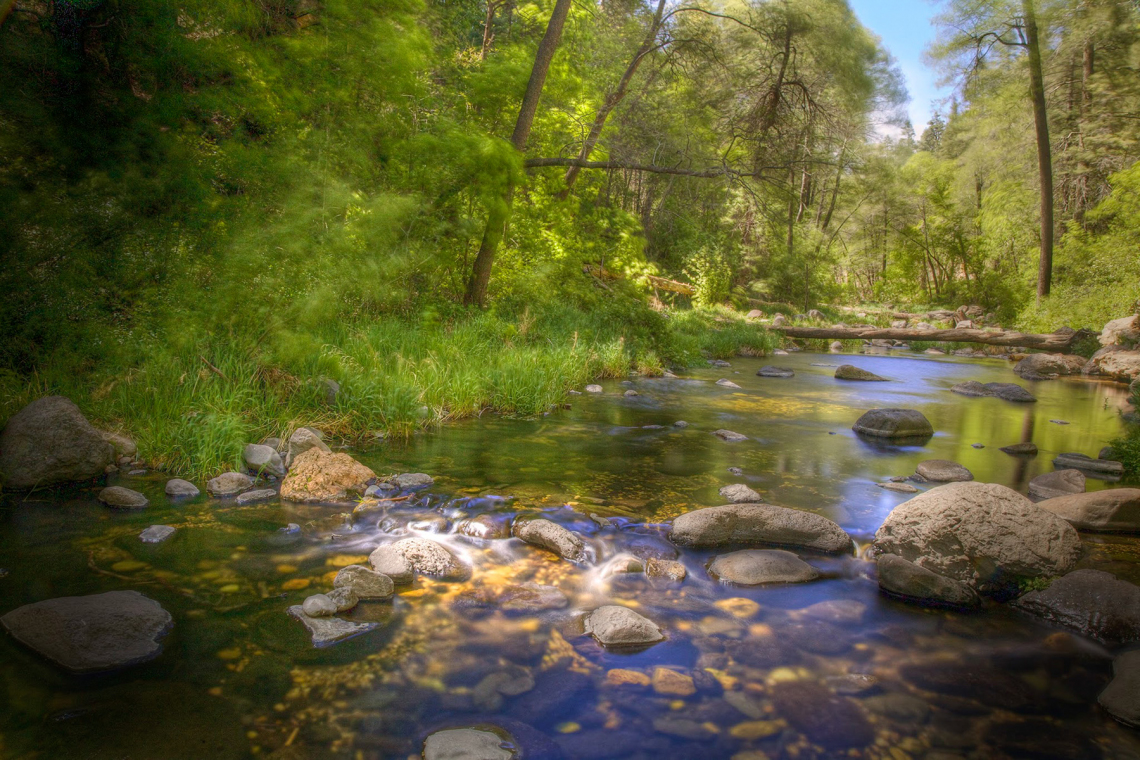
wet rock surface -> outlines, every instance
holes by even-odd
[[[1036,402],[1037,400],[1030,392],[1021,386],[1013,383],[982,383],[975,381],[970,381],[957,384],[951,387],[951,391],[960,395],[974,397],[995,397],[1005,400],[1017,402]]]
[[[141,509],[148,506],[149,501],[145,495],[133,490],[118,486],[111,486],[101,490],[98,495],[99,501],[109,507],[116,509]]]
[[[377,628],[379,624],[374,622],[356,622],[345,620],[335,616],[315,617],[306,614],[300,604],[288,608],[287,613],[292,617],[302,623],[311,635],[311,642],[314,647],[323,648],[371,631]]]
[[[1126,725],[1140,729],[1140,649],[1120,654],[1114,661],[1113,668],[1114,677],[1108,686],[1098,697],[1099,704],[1115,718]]]
[[[1076,528],[1083,531],[1140,532],[1140,489],[1130,488],[1120,488],[1053,497],[1040,502],[1038,506],[1066,520]]]
[[[585,632],[591,635],[604,647],[623,648],[634,648],[647,646],[662,641],[665,637],[655,622],[628,608],[617,605],[606,605],[595,610],[586,617],[584,623]]]
[[[887,382],[888,379],[866,370],[850,365],[842,365],[836,369],[834,376],[837,379],[856,381]]]
[[[758,493],[746,485],[742,484],[731,484],[720,488],[718,494],[729,503],[761,503],[765,500]]]
[[[1140,641],[1140,588],[1103,571],[1086,569],[1075,571],[1053,581],[1046,589],[1027,593],[1014,602],[1015,606],[1045,620],[1073,629],[1086,636],[1102,641],[1116,644]]]
[[[383,545],[374,550],[368,558],[374,571],[387,576],[395,583],[406,583],[411,581],[416,574],[428,575],[445,580],[463,580],[470,576],[470,570],[465,566],[444,546],[438,542],[423,538],[407,538]]]
[[[957,607],[977,607],[981,602],[971,587],[964,582],[945,577],[893,554],[882,554],[877,559],[878,582],[881,588],[891,594],[924,603]]]
[[[1086,486],[1086,480],[1084,475],[1075,469],[1064,469],[1036,476],[1028,483],[1028,493],[1031,498],[1045,500],[1068,495],[1084,493]]]
[[[714,547],[730,545],[766,544],[798,547],[831,553],[847,551],[852,547],[851,537],[831,520],[813,513],[764,504],[734,504],[696,510],[674,519],[670,537],[675,544],[697,547]]]
[[[790,552],[777,550],[744,550],[717,556],[709,565],[709,576],[721,581],[741,585],[750,585],[796,583],[811,581],[819,577],[819,571]]]
[[[947,460],[935,459],[933,460],[926,460],[918,464],[916,468],[916,474],[927,481],[940,483],[970,481],[974,479],[973,474],[965,467],[955,462]]]
[[[875,438],[898,439],[922,439],[931,437],[934,433],[932,425],[922,413],[915,410],[891,408],[869,410],[857,420],[852,429],[857,433]]]
[[[771,691],[778,713],[812,742],[829,749],[840,749],[864,747],[874,741],[874,730],[862,708],[853,700],[837,695],[820,683],[808,681],[792,681],[776,684]]]
[[[549,520],[539,518],[516,520],[512,528],[513,535],[529,544],[552,552],[564,559],[574,562],[583,562],[586,558],[586,547],[581,537],[562,526]]]

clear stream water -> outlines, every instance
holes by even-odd
[[[1140,758],[1140,733],[1112,721],[1094,702],[1111,675],[1111,650],[996,605],[975,614],[924,609],[880,596],[870,564],[859,558],[800,555],[824,573],[807,584],[753,588],[717,585],[704,569],[713,552],[681,551],[690,577],[680,584],[607,571],[618,553],[671,556],[666,521],[689,510],[721,503],[717,488],[742,481],[773,503],[825,514],[853,534],[860,554],[890,510],[908,497],[875,486],[931,457],[959,461],[978,478],[1024,491],[1029,478],[1051,470],[1054,454],[1074,450],[1093,456],[1120,431],[1124,386],[1080,380],[1018,381],[1005,361],[894,355],[796,355],[732,361],[732,369],[695,370],[678,379],[635,379],[636,398],[612,381],[603,395],[572,396],[571,407],[538,419],[477,418],[416,436],[409,443],[351,452],[378,473],[427,472],[436,484],[405,502],[352,522],[345,507],[268,502],[243,507],[202,497],[176,505],[163,495],[163,475],[114,476],[111,481],[149,494],[149,509],[121,514],[98,505],[94,487],[0,498],[0,613],[45,598],[136,588],[161,603],[176,619],[159,659],[115,674],[81,678],[64,674],[6,636],[0,637],[0,758],[418,758],[425,734],[441,726],[494,724],[512,733],[524,757],[607,758],[1043,758]],[[470,582],[419,580],[388,602],[366,602],[344,617],[381,623],[374,631],[323,649],[312,648],[307,631],[284,608],[330,586],[338,567],[365,560],[377,543],[419,533],[444,541],[475,568]],[[450,532],[464,516],[538,511],[587,535],[596,563],[579,567],[510,539],[479,542]],[[668,641],[638,653],[607,652],[581,633],[581,612],[609,602],[629,605],[662,625]],[[914,407],[931,419],[937,435],[922,447],[873,446],[849,430],[864,409]],[[1140,539],[1085,535],[1082,563],[1140,584]],[[568,598],[562,609],[502,611],[493,600],[529,581],[557,586]],[[957,396],[947,389],[964,380],[1021,382],[1040,399],[1035,405]],[[831,376],[846,361],[889,378],[889,383],[843,382]],[[137,533],[156,522],[179,530],[162,545],[143,545]],[[1007,456],[998,447],[1031,439],[1042,449],[1035,459]],[[763,363],[792,367],[792,380],[756,377]],[[521,694],[496,694],[490,676],[533,687]],[[750,437],[729,444],[712,435],[722,427]],[[689,676],[670,687],[659,667]],[[298,538],[277,531],[290,522],[303,526]],[[743,386],[738,391],[713,384],[723,376]],[[1089,479],[1090,490],[1113,485]]]

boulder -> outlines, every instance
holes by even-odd
[[[1023,442],[999,448],[1003,452],[1012,455],[1035,456],[1038,452],[1038,448],[1036,444],[1029,442]]]
[[[352,590],[360,600],[382,600],[390,598],[394,592],[394,585],[392,579],[387,576],[360,565],[350,565],[341,569],[334,578],[333,583],[334,588],[347,588]]]
[[[1062,469],[1036,476],[1029,481],[1028,488],[1028,493],[1031,498],[1045,500],[1068,495],[1083,493],[1086,487],[1085,476],[1076,469]]]
[[[168,481],[165,486],[165,493],[172,498],[191,498],[199,495],[200,491],[194,484],[182,479],[175,478]]]
[[[713,432],[716,436],[727,442],[739,442],[748,440],[747,436],[725,429],[720,429]]]
[[[1075,630],[1086,636],[1111,644],[1120,644],[1140,641],[1140,587],[1118,579],[1110,573],[1089,569],[1082,569],[1070,573],[1052,582],[1046,589],[1028,592],[1012,603],[1017,607],[1046,620]]]
[[[833,376],[837,379],[856,381],[888,381],[888,379],[877,375],[866,370],[861,369],[851,365],[840,365]]]
[[[287,608],[287,613],[292,617],[301,622],[310,633],[313,646],[319,648],[323,648],[375,629],[380,625],[375,622],[352,622],[335,616],[323,617],[313,617],[305,613],[301,605],[295,605]]]
[[[1037,506],[1047,510],[1067,521],[1078,530],[1116,532],[1140,532],[1140,489],[1121,488],[1059,496],[1039,502]]]
[[[1098,697],[1099,704],[1112,716],[1126,725],[1140,729],[1140,650],[1134,650],[1117,656],[1113,662],[1114,678]]]
[[[84,596],[56,598],[22,606],[0,617],[0,623],[19,641],[72,673],[97,673],[140,663],[156,658],[162,649],[158,640],[169,631],[172,625],[172,617],[159,603],[135,591],[125,590]]]
[[[1140,343],[1140,318],[1134,315],[1117,319],[1106,323],[1099,336],[1098,340],[1102,346],[1111,346],[1116,345],[1131,348]]]
[[[244,473],[232,472],[226,472],[208,481],[206,485],[208,493],[216,497],[223,498],[235,496],[248,489],[253,483],[253,479]]]
[[[146,496],[136,491],[118,486],[113,486],[102,489],[97,496],[99,501],[109,507],[119,509],[138,509],[147,507],[149,502]]]
[[[931,482],[949,482],[972,481],[974,476],[967,468],[953,461],[937,459],[923,461],[916,466],[916,473],[924,479]]]
[[[248,469],[258,474],[267,474],[277,478],[284,477],[286,470],[280,456],[276,450],[270,446],[258,444],[247,444],[243,450],[243,461]]]
[[[958,384],[951,387],[951,391],[960,395],[979,397],[995,397],[1014,402],[1037,402],[1036,398],[1023,387],[1013,383],[982,383],[975,381],[970,381]]]
[[[885,408],[866,411],[851,428],[857,433],[872,437],[894,439],[909,439],[930,438],[934,433],[932,425],[922,413],[915,410],[905,409]]]
[[[757,376],[773,378],[789,378],[794,377],[795,373],[793,369],[768,365],[763,367],[756,372]]]
[[[11,417],[0,435],[0,479],[5,487],[22,490],[64,482],[86,481],[100,476],[115,459],[115,449],[68,398],[50,395],[33,401]]]
[[[647,646],[664,640],[665,636],[654,622],[628,608],[617,605],[607,605],[596,609],[587,616],[584,621],[585,633],[592,635],[603,647],[627,648]]]
[[[323,442],[321,433],[313,428],[307,427],[300,427],[289,437],[285,463],[285,467],[292,467],[294,460],[303,453],[314,448],[327,453],[331,452],[330,448]]]
[[[470,571],[446,547],[435,541],[419,537],[404,539],[380,546],[371,553],[369,561],[375,571],[388,576],[395,583],[406,583],[412,581],[416,573],[436,577],[446,580],[464,580],[469,577]]]
[[[852,539],[838,524],[818,514],[766,504],[732,504],[695,510],[680,516],[673,521],[670,539],[676,544],[695,547],[766,544],[799,547],[822,552],[835,553],[848,551],[852,546]]]
[[[483,726],[476,728],[454,728],[437,731],[427,736],[423,745],[422,756],[424,760],[514,760],[520,756],[512,748],[518,745],[506,732],[500,730],[492,731]]]
[[[883,554],[876,559],[879,587],[890,594],[929,604],[969,608],[978,606],[980,601],[976,593],[966,583],[945,577],[893,554]]]
[[[1039,353],[1029,355],[1019,361],[1014,368],[1014,372],[1021,377],[1028,379],[1046,379],[1064,375],[1071,375],[1080,373],[1085,364],[1085,360],[1080,356],[1060,354],[1047,354]]]
[[[281,498],[289,501],[306,502],[324,502],[345,500],[350,493],[362,494],[370,481],[376,477],[374,472],[345,453],[331,453],[315,447],[303,452],[293,460],[292,467],[281,485]]]
[[[1053,461],[1054,468],[1060,469],[1077,469],[1112,476],[1118,476],[1123,474],[1123,464],[1117,461],[1092,458],[1080,453],[1069,452],[1060,454]]]
[[[1020,580],[1060,575],[1072,569],[1080,554],[1080,541],[1075,529],[1056,515],[1038,507],[1023,495],[1001,485],[970,482],[959,482],[936,487],[897,506],[888,516],[875,535],[874,546],[877,554],[894,554],[940,575],[964,582],[984,593],[1003,594]]]
[[[256,489],[254,490],[246,491],[238,495],[236,499],[237,504],[242,506],[255,503],[272,500],[277,497],[277,492],[272,489]]]
[[[778,550],[742,550],[715,557],[708,567],[710,576],[723,582],[746,585],[797,583],[811,581],[819,577],[819,571],[790,552]]]
[[[562,558],[574,562],[584,562],[587,558],[584,542],[577,534],[554,522],[543,519],[516,519],[512,528],[513,535],[526,543],[552,552]]]
[[[1098,350],[1081,369],[1082,374],[1106,377],[1123,382],[1130,382],[1140,376],[1140,350],[1129,350],[1113,345]]]
[[[730,503],[761,503],[765,501],[758,493],[746,485],[742,484],[732,484],[721,487],[718,492],[720,496]]]
[[[152,525],[142,531],[139,536],[140,540],[144,543],[153,544],[161,543],[173,535],[177,531],[174,527],[166,525]]]

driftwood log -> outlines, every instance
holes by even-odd
[[[1046,334],[1030,334],[1013,331],[995,331],[979,329],[931,329],[856,327],[841,328],[833,327],[812,327],[781,326],[767,328],[782,333],[789,338],[835,340],[872,340],[879,339],[901,341],[963,342],[1044,350],[1070,354],[1073,345],[1078,339],[1095,334],[1085,330],[1070,332]]]

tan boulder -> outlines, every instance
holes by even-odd
[[[332,453],[316,448],[311,448],[299,454],[293,461],[292,467],[281,486],[281,498],[288,501],[307,502],[343,501],[350,493],[362,494],[368,482],[376,477],[374,472],[345,453]]]

